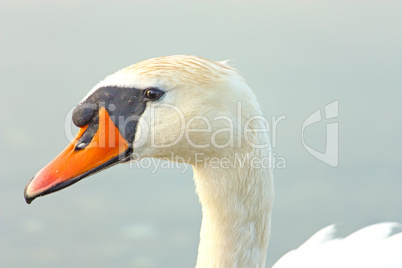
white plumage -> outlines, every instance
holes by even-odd
[[[401,224],[390,222],[385,222],[365,227],[355,232],[344,238],[335,238],[336,226],[334,225],[327,226],[316,233],[298,248],[289,252],[280,258],[272,268],[283,268],[300,267],[319,268],[323,267],[330,268],[347,267],[345,268],[360,267],[375,267],[398,268],[402,267],[402,232],[391,235],[394,231],[401,230]]]

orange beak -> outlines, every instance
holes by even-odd
[[[114,124],[105,108],[101,107],[99,111],[99,124],[98,129],[89,144],[82,148],[84,144],[77,144],[79,140],[87,129],[88,125],[81,128],[72,142],[53,160],[36,174],[26,187],[24,194],[26,202],[29,204],[37,197],[51,193],[62,189],[94,173],[118,163],[128,156],[130,150],[128,142],[122,137],[118,129]]]

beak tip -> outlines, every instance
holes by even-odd
[[[27,189],[25,189],[24,192],[24,197],[27,204],[33,203],[31,202],[36,198],[35,196],[31,196],[27,193]]]
[[[33,203],[31,202],[36,198],[31,198],[25,195],[24,195],[26,203],[29,204]]]
[[[32,196],[28,194],[28,190],[29,186],[33,179],[33,177],[28,184],[26,186],[24,190],[24,197],[27,204],[33,203],[32,202],[36,197],[37,196]]]

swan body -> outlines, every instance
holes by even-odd
[[[121,70],[107,77],[95,86],[77,106],[73,113],[73,121],[80,129],[76,137],[62,153],[35,175],[26,187],[24,195],[28,204],[36,198],[62,189],[94,173],[117,164],[150,157],[168,159],[193,165],[196,189],[202,208],[202,222],[196,267],[265,267],[265,263],[271,227],[271,213],[274,200],[274,186],[271,166],[262,163],[269,160],[271,154],[267,127],[254,94],[237,71],[224,62],[214,62],[200,57],[188,56],[171,56],[147,60]],[[304,245],[289,255],[296,255],[308,246]],[[287,262],[287,257],[277,264],[276,268]],[[324,233],[330,233],[328,228]]]
[[[368,226],[357,231],[344,238],[337,238],[334,236],[336,231],[336,225],[327,226],[316,233],[298,248],[287,253],[278,260],[273,267],[274,268],[306,267],[313,268],[319,268],[324,267],[328,268],[347,267],[375,267],[398,268],[402,267],[402,258],[401,254],[402,242],[402,232],[391,235],[393,231],[401,229],[402,225],[394,222],[385,222]]]

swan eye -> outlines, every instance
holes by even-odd
[[[157,100],[161,98],[164,93],[162,90],[155,88],[150,88],[145,91],[145,97],[150,100]]]

